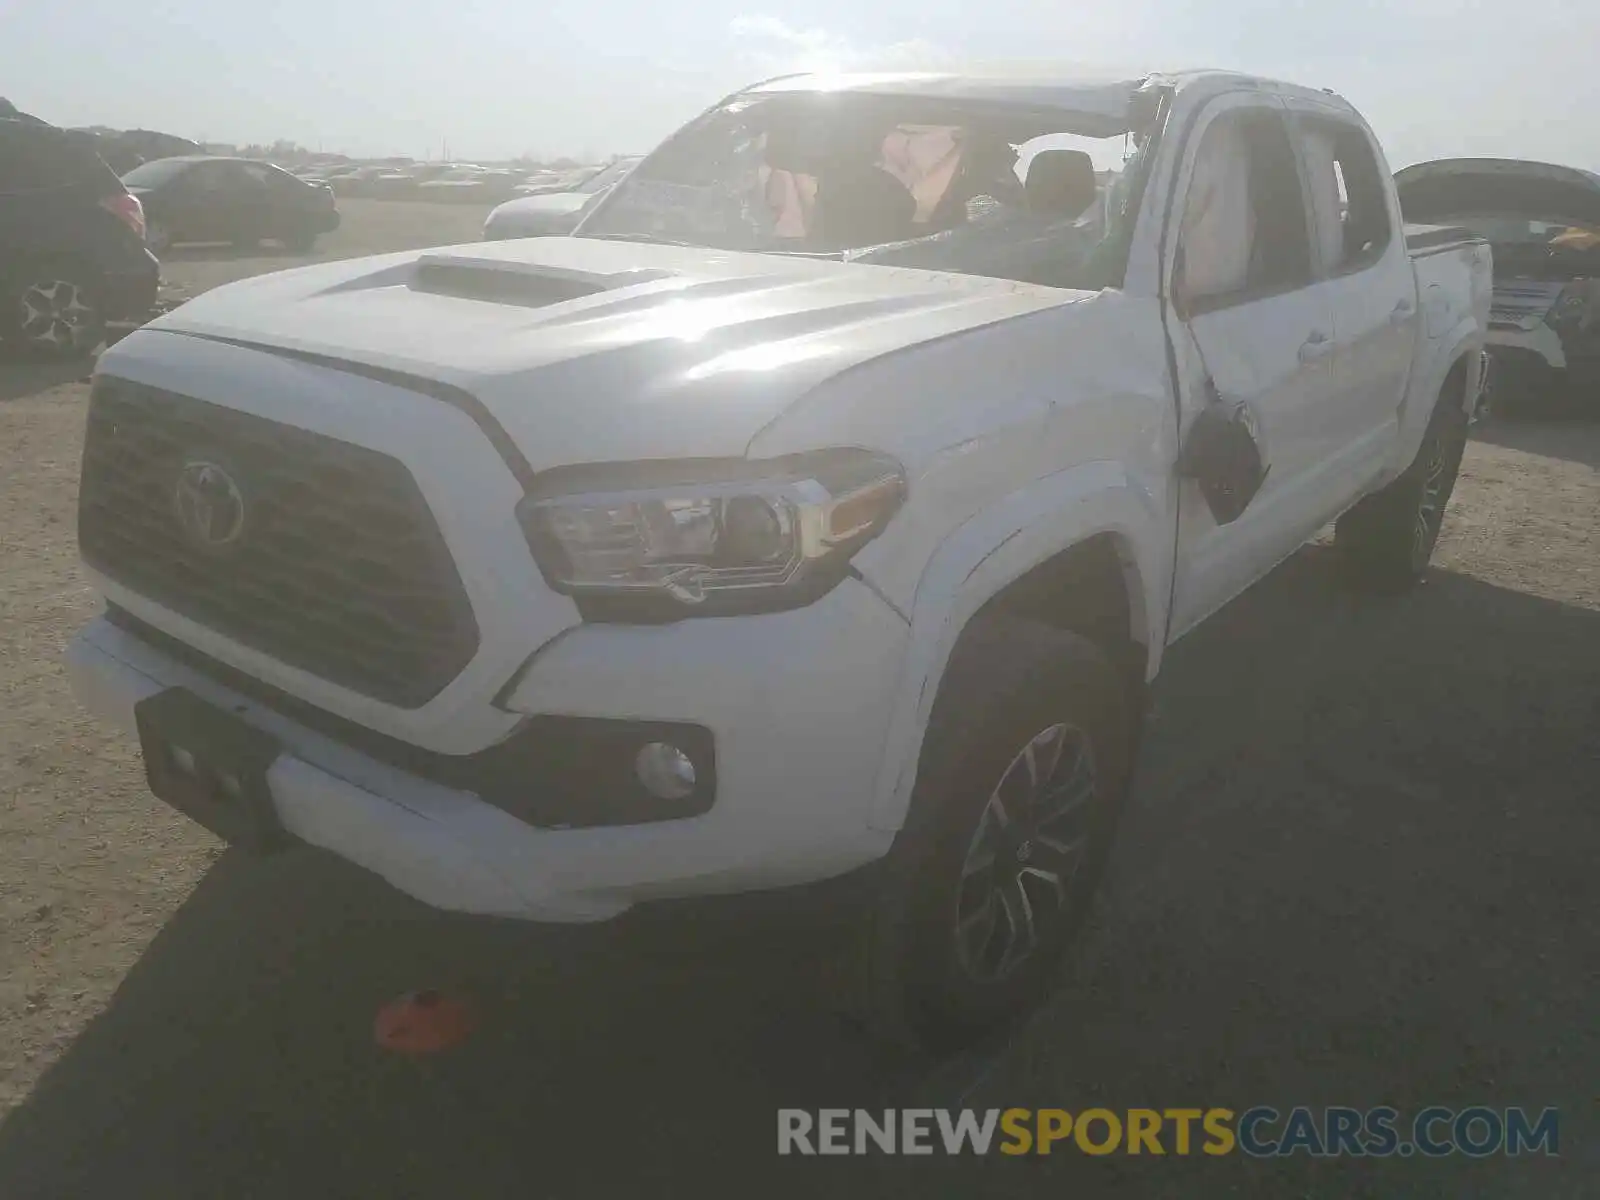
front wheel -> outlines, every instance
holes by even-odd
[[[298,232],[284,236],[281,240],[286,249],[296,254],[308,254],[314,251],[318,234],[307,232]]]
[[[963,637],[949,668],[927,730],[910,811],[889,858],[877,903],[870,917],[860,970],[859,1013],[877,1039],[901,1048],[941,1053],[966,1045],[1022,1014],[1044,995],[1068,946],[1084,921],[1103,870],[1131,775],[1136,723],[1118,672],[1102,649],[1077,634],[1025,619],[987,618]]]
[[[1414,461],[1399,478],[1340,517],[1335,526],[1335,539],[1356,579],[1376,591],[1402,592],[1421,581],[1435,548],[1464,453],[1467,435],[1467,419],[1463,410],[1447,394],[1433,416]]]

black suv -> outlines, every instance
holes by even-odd
[[[55,356],[91,353],[102,342],[107,322],[142,322],[153,308],[159,283],[159,265],[144,242],[144,219],[141,205],[97,154],[91,137],[18,115],[0,117],[0,339]]]

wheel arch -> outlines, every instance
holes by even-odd
[[[1164,641],[1170,566],[1171,529],[1164,527],[1156,498],[1134,483],[1117,463],[1094,463],[1047,482],[1031,503],[1014,498],[973,519],[942,543],[919,582],[911,615],[911,642],[886,741],[870,818],[874,829],[899,830],[909,807],[924,737],[938,691],[958,645],[977,619],[1006,611],[1085,634],[1103,647],[1137,694],[1157,670]]]

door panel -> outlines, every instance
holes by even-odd
[[[1236,521],[1219,525],[1196,482],[1181,482],[1172,636],[1180,635],[1236,595],[1304,542],[1320,525],[1310,484],[1319,469],[1320,425],[1334,390],[1335,335],[1328,295],[1317,285],[1303,186],[1282,106],[1270,98],[1246,94],[1214,101],[1191,136],[1178,189],[1184,200],[1171,268],[1177,307],[1171,316],[1184,433],[1214,397],[1227,406],[1244,406],[1269,471],[1259,492]]]
[[[1333,390],[1318,433],[1322,477],[1316,486],[1330,519],[1359,484],[1383,470],[1407,390],[1420,324],[1413,270],[1387,180],[1387,167],[1369,134],[1343,114],[1301,110],[1292,114],[1312,208],[1321,284],[1331,310],[1336,347],[1331,359]]]
[[[199,163],[188,171],[180,181],[181,190],[178,198],[181,216],[176,222],[186,240],[201,241],[229,240],[232,235],[228,204],[230,174],[225,161]]]
[[[1175,635],[1198,623],[1304,543],[1307,528],[1317,527],[1304,482],[1316,470],[1315,415],[1329,404],[1333,388],[1331,315],[1318,288],[1311,287],[1192,318],[1183,337],[1185,353],[1180,356],[1192,400],[1185,403],[1185,428],[1191,425],[1208,375],[1224,402],[1242,402],[1255,424],[1268,472],[1261,489],[1242,516],[1228,525],[1218,525],[1195,482],[1183,481],[1180,494],[1179,549],[1173,626]]]

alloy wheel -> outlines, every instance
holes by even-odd
[[[1064,722],[1037,733],[1011,761],[988,798],[963,862],[955,913],[955,950],[960,967],[977,983],[995,983],[1012,974],[1044,944],[1053,928],[1070,915],[1074,882],[1088,854],[1096,780],[1093,747],[1086,732]]]
[[[90,349],[99,336],[99,323],[95,308],[87,301],[83,287],[70,281],[57,279],[38,282],[25,289],[21,296],[21,333],[27,342],[41,349],[60,351]]]
[[[1412,567],[1420,571],[1428,562],[1442,525],[1446,477],[1448,469],[1448,453],[1445,440],[1435,434],[1428,440],[1419,500],[1413,524],[1412,549]]]

